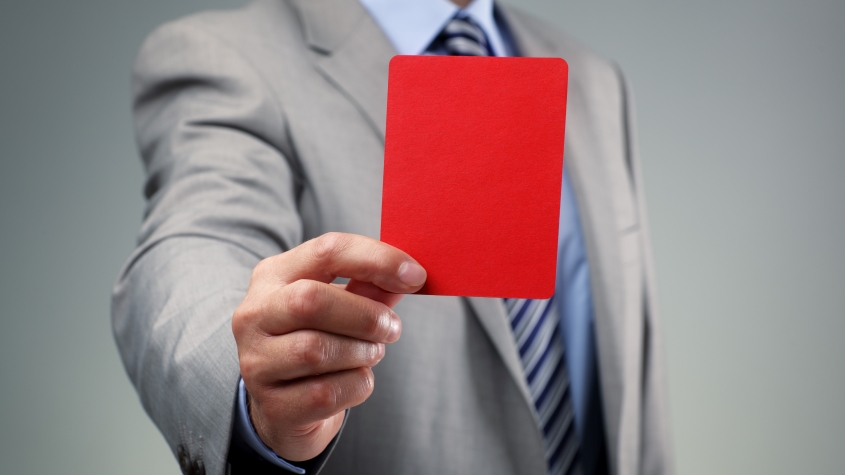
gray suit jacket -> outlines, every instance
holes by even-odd
[[[185,467],[202,465],[209,474],[225,473],[239,368],[230,317],[244,296],[253,266],[260,260],[331,230],[378,237],[388,62],[395,52],[381,30],[356,0],[260,0],[236,11],[202,13],[162,26],[144,42],[134,70],[135,115],[138,140],[148,178],[144,189],[148,203],[136,250],[122,270],[114,289],[112,316],[115,336],[126,368],[147,411]],[[564,57],[571,67],[565,157],[582,218],[592,279],[601,389],[610,469],[618,475],[671,473],[661,339],[638,160],[633,136],[630,97],[617,69],[543,23],[506,7],[503,11],[519,47],[525,56]],[[396,308],[404,323],[403,335],[375,369],[376,389],[367,402],[349,412],[346,427],[321,472],[325,474],[544,474],[542,439],[501,302],[492,299],[408,296]]]

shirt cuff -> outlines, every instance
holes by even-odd
[[[247,397],[244,383],[241,377],[238,386],[235,417],[236,430],[243,442],[269,463],[293,473],[304,475],[307,470],[295,466],[280,457],[261,440],[256,431],[250,418],[247,407]]]

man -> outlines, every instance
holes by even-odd
[[[661,341],[638,162],[634,149],[629,97],[617,70],[539,21],[486,0],[259,0],[238,11],[203,13],[163,26],[146,40],[134,69],[136,129],[148,177],[144,192],[149,202],[137,249],[122,271],[114,290],[113,325],[124,363],[145,407],[175,452],[184,473],[454,473],[519,474],[569,473],[662,474],[671,472],[662,370]],[[543,302],[411,295],[425,283],[425,270],[410,255],[373,239],[378,237],[388,61],[397,53],[564,57],[571,67],[558,281],[554,298]]]

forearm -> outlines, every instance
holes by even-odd
[[[201,460],[208,474],[224,474],[239,373],[237,351],[231,329],[231,315],[246,293],[251,270],[259,259],[240,248],[215,239],[189,236],[173,236],[141,250],[122,273],[114,289],[112,309],[113,329],[124,364],[146,410],[161,431],[177,458],[182,451],[192,460]]]

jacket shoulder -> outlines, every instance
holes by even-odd
[[[197,37],[214,38],[240,50],[245,50],[266,44],[268,39],[277,37],[282,32],[297,32],[296,36],[302,37],[297,13],[287,1],[255,0],[239,8],[224,10],[209,10],[192,14],[164,23],[151,32],[145,40],[141,50],[149,44],[174,38]]]

